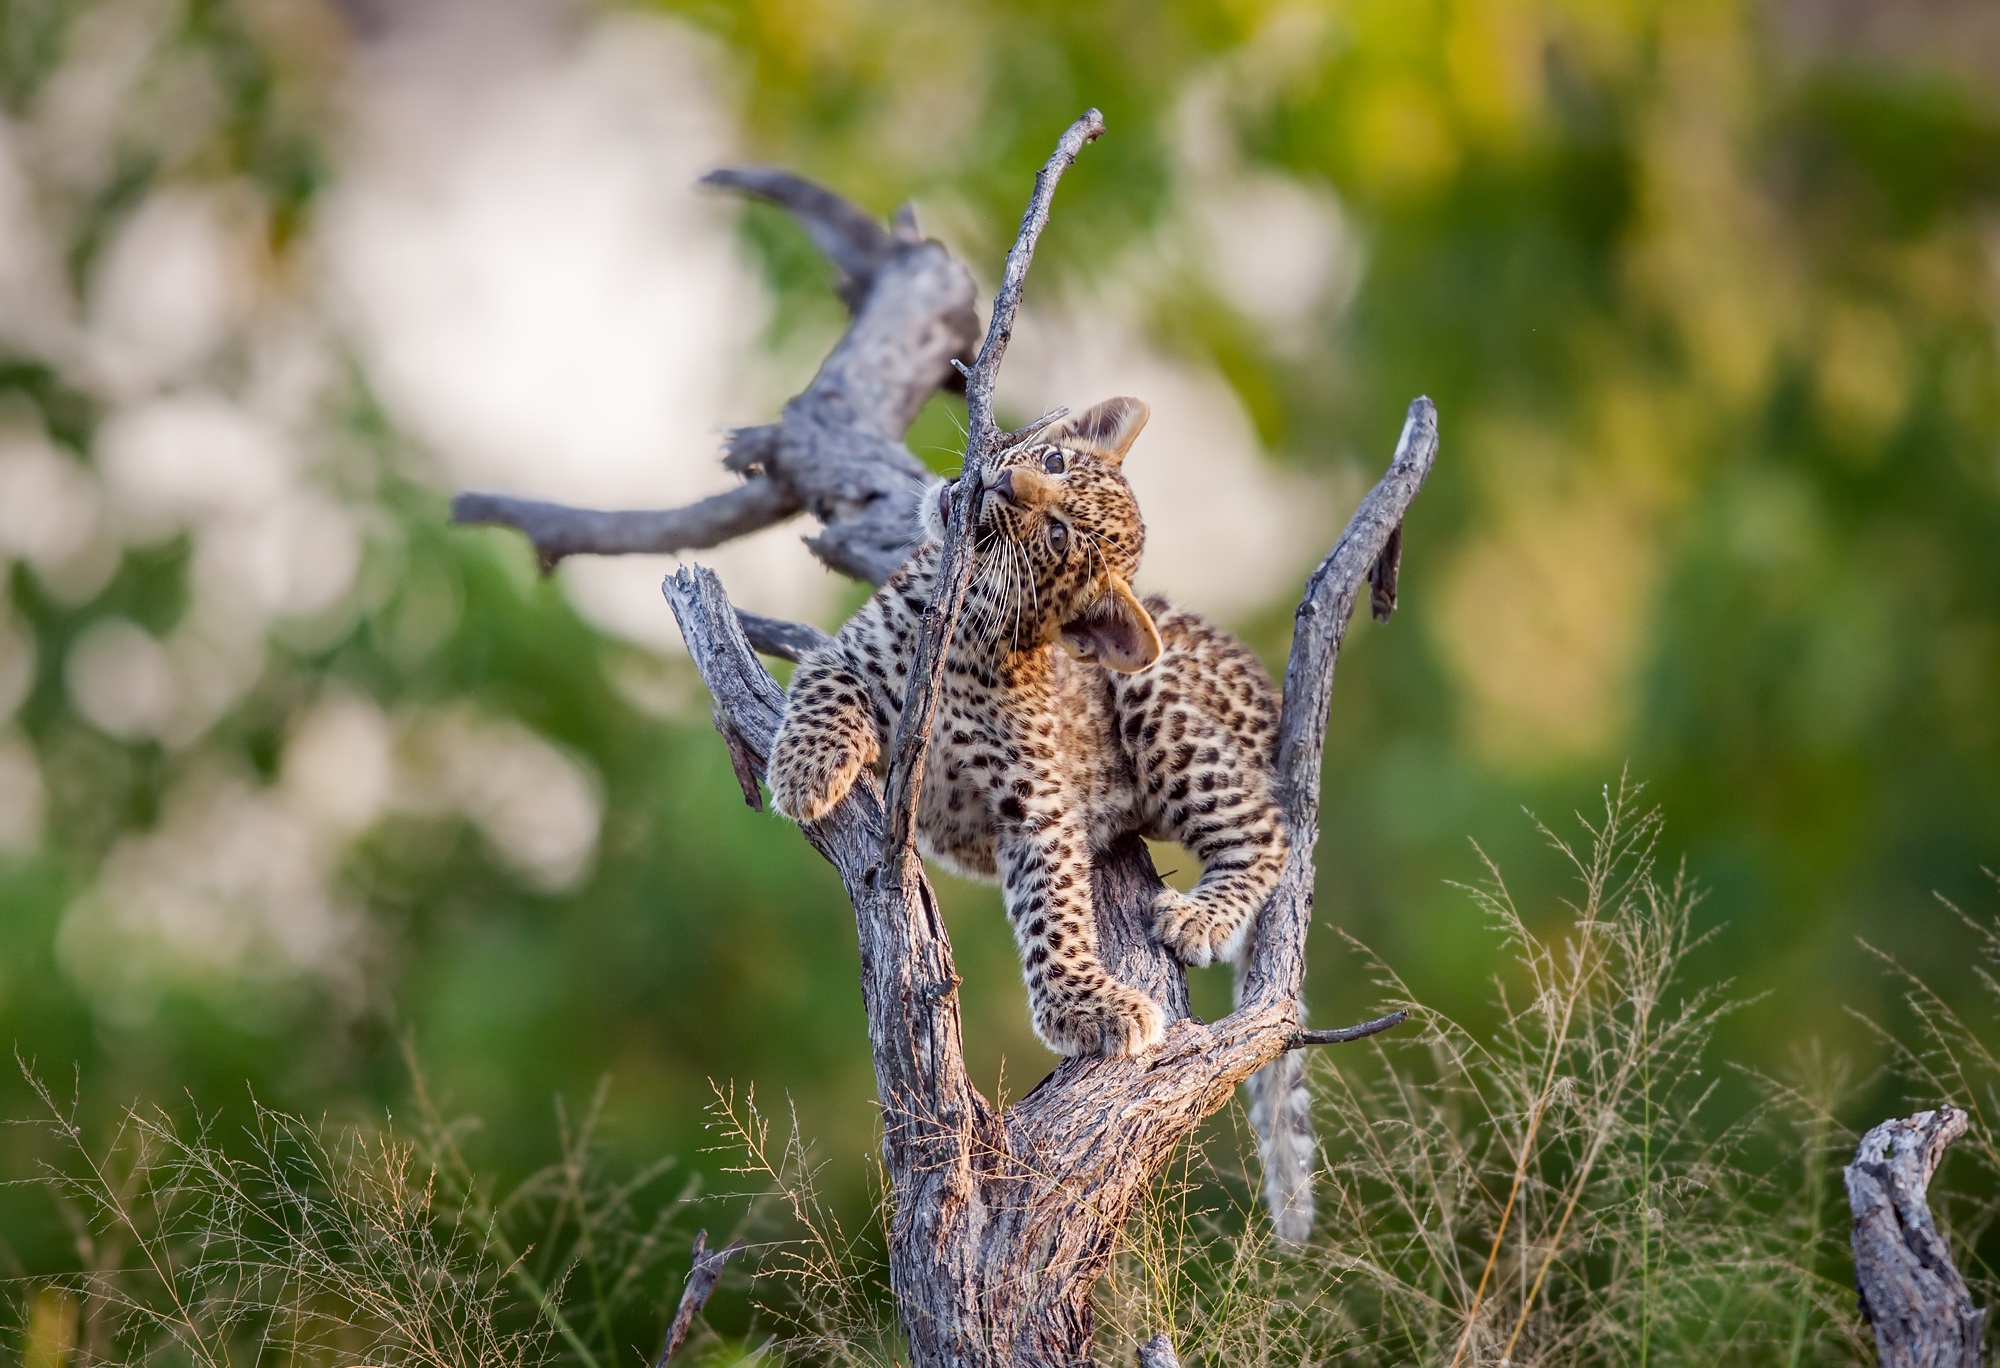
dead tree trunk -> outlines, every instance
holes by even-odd
[[[1321,760],[1332,679],[1341,641],[1364,583],[1383,617],[1393,604],[1401,522],[1436,457],[1436,412],[1424,398],[1412,403],[1392,464],[1305,588],[1286,677],[1279,760],[1292,851],[1279,888],[1262,914],[1239,1009],[1213,1025],[1192,1020],[1181,968],[1150,939],[1144,913],[1160,881],[1138,839],[1111,849],[1094,872],[1101,948],[1112,971],[1157,997],[1172,1022],[1162,1046],[1141,1059],[1069,1059],[1012,1107],[997,1111],[966,1075],[951,945],[913,842],[913,814],[944,653],[969,576],[969,480],[961,480],[884,793],[864,776],[847,799],[803,834],[837,869],[855,909],[865,1010],[884,1123],[883,1146],[893,1205],[889,1252],[893,1287],[915,1365],[1077,1364],[1091,1357],[1091,1294],[1130,1212],[1180,1143],[1250,1075],[1291,1049],[1357,1038],[1397,1023],[1401,1013],[1339,1032],[1302,1033],[1297,1008],[1311,908]],[[855,323],[777,424],[733,433],[727,463],[748,478],[737,491],[666,513],[598,513],[487,495],[462,495],[454,510],[461,521],[505,523],[527,532],[546,566],[578,551],[679,550],[718,543],[804,508],[825,525],[809,544],[831,566],[875,583],[888,576],[914,541],[922,469],[899,440],[924,400],[960,373],[970,409],[966,469],[975,472],[1004,444],[990,401],[1030,258],[1058,178],[1103,125],[1093,109],[1069,129],[1038,179],[975,362],[962,361],[976,335],[971,279],[939,244],[921,241],[906,211],[887,232],[830,193],[778,172],[718,172],[708,180],[788,207],[838,268]],[[713,572],[684,566],[664,589],[713,699],[716,719],[751,805],[784,709],[784,695],[752,648],[794,659],[822,638],[816,629],[736,613]]]
[[[1937,1110],[1879,1124],[1864,1135],[1844,1176],[1853,1216],[1852,1243],[1862,1313],[1875,1329],[1882,1368],[1977,1368],[1983,1361],[1984,1309],[1976,1307],[1929,1212],[1926,1191],[1946,1148],[1968,1130],[1968,1114],[1946,1103]]]

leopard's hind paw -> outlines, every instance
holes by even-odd
[[[1202,899],[1168,887],[1156,895],[1151,908],[1154,938],[1186,966],[1201,966],[1235,959],[1252,919],[1247,915],[1222,913]]]

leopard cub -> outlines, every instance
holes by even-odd
[[[986,474],[974,521],[974,577],[948,658],[918,810],[919,839],[926,855],[964,874],[997,882],[1021,953],[1036,1034],[1060,1055],[1139,1053],[1159,1041],[1164,1018],[1151,997],[1112,977],[1099,955],[1090,874],[1092,855],[1128,832],[1184,845],[1204,866],[1192,893],[1164,890],[1152,906],[1153,934],[1185,964],[1234,959],[1279,876],[1286,850],[1274,779],[1278,692],[1252,653],[1223,631],[1157,598],[1139,599],[1129,585],[1142,553],[1144,524],[1120,465],[1150,413],[1140,401],[1118,397],[1002,452]],[[816,820],[842,799],[864,767],[880,772],[900,714],[920,617],[941,561],[941,528],[952,486],[940,483],[925,494],[926,541],[829,643],[799,664],[767,772],[777,810],[798,821]]]

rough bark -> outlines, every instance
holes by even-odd
[[[1975,1368],[1983,1362],[1984,1309],[1975,1306],[1925,1201],[1928,1185],[1948,1145],[1967,1132],[1968,1114],[1948,1105],[1876,1126],[1863,1137],[1844,1176],[1853,1216],[1852,1244],[1862,1313],[1875,1330],[1882,1368]]]
[[[883,1118],[885,1166],[891,1185],[890,1275],[914,1365],[1074,1364],[1090,1358],[1091,1294],[1130,1211],[1178,1146],[1256,1070],[1299,1046],[1353,1039],[1396,1024],[1400,1014],[1334,1033],[1301,1033],[1298,1000],[1311,907],[1321,754],[1333,673],[1344,631],[1365,583],[1379,612],[1393,605],[1400,523],[1436,457],[1436,414],[1424,398],[1413,402],[1392,464],[1311,579],[1297,616],[1279,740],[1291,856],[1248,959],[1240,1008],[1213,1025],[1191,1019],[1183,972],[1147,933],[1146,908],[1160,883],[1140,840],[1119,842],[1094,869],[1101,949],[1115,973],[1157,996],[1172,1022],[1161,1047],[1139,1060],[1068,1060],[1010,1108],[998,1110],[972,1086],[964,1068],[955,965],[935,897],[912,845],[909,795],[918,791],[940,663],[964,593],[969,505],[960,499],[948,518],[945,567],[926,617],[903,728],[893,744],[888,798],[867,776],[824,818],[801,829],[840,875],[855,912],[865,1013]],[[976,362],[956,362],[972,339],[969,278],[935,243],[918,243],[906,217],[886,232],[827,192],[779,172],[717,172],[709,181],[777,201],[795,213],[838,268],[856,323],[779,423],[737,434],[727,463],[794,495],[827,529],[809,543],[827,564],[874,583],[888,576],[915,535],[914,492],[920,469],[899,434],[956,363],[969,397],[968,471],[1005,443],[992,414],[992,385],[1057,178],[1102,126],[1093,110],[1069,129],[1038,179]],[[664,585],[750,803],[783,714],[784,694],[752,649],[793,658],[820,639],[815,629],[737,613],[712,571],[684,565]],[[545,509],[521,524],[547,563],[579,544],[589,513],[570,527]]]

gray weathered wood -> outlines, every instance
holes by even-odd
[[[1293,1033],[1286,1041],[1286,1049],[1300,1049],[1310,1046],[1349,1043],[1381,1033],[1403,1023],[1408,1017],[1408,1011],[1400,1009],[1369,1021],[1346,1027],[1320,1030],[1301,1030]]]
[[[830,190],[774,167],[722,168],[704,175],[701,184],[760,199],[787,209],[806,230],[818,251],[840,272],[835,288],[853,312],[859,313],[874,285],[876,273],[895,256],[900,244],[921,241],[913,232],[898,234],[879,226],[872,218]]]
[[[795,662],[831,640],[831,636],[814,625],[767,617],[737,609],[738,620],[750,642],[760,653]]]
[[[654,1368],[665,1368],[684,1344],[695,1316],[703,1309],[715,1290],[727,1260],[745,1247],[740,1239],[719,1250],[707,1250],[706,1245],[707,1231],[699,1232],[692,1251],[693,1259],[676,1312],[663,1347],[654,1364]]]
[[[1936,1110],[1878,1124],[1863,1137],[1844,1176],[1853,1217],[1852,1244],[1862,1313],[1875,1329],[1882,1368],[1975,1368],[1983,1362],[1984,1309],[1976,1307],[1926,1204],[1928,1185],[1949,1144],[1967,1133],[1968,1114],[1946,1103]]]
[[[797,514],[803,505],[793,490],[760,476],[733,489],[685,507],[662,510],[595,510],[488,492],[469,491],[454,497],[452,519],[459,524],[512,526],[527,535],[545,571],[570,554],[672,553],[716,546]]]
[[[1301,1045],[1359,1038],[1395,1023],[1393,1017],[1334,1032],[1301,1033],[1298,1000],[1311,907],[1321,745],[1337,653],[1364,582],[1379,612],[1393,604],[1401,522],[1436,457],[1436,417],[1427,399],[1413,403],[1393,462],[1310,581],[1298,614],[1280,732],[1281,772],[1293,850],[1250,957],[1242,1006],[1214,1025],[1191,1019],[1184,973],[1150,936],[1146,912],[1160,884],[1141,840],[1122,841],[1093,870],[1101,952],[1118,975],[1157,996],[1171,1021],[1163,1045],[1142,1059],[1067,1061],[1004,1112],[973,1088],[964,1067],[954,959],[933,892],[910,842],[907,803],[894,824],[879,785],[866,775],[839,806],[801,831],[838,872],[855,911],[863,1002],[883,1119],[884,1161],[891,1185],[890,1275],[914,1365],[1071,1364],[1089,1359],[1092,1291],[1128,1215],[1181,1143],[1255,1071]],[[824,525],[810,544],[830,566],[872,583],[887,578],[917,534],[914,495],[922,471],[899,435],[975,337],[969,276],[934,243],[921,243],[906,218],[883,230],[826,191],[780,172],[719,172],[710,182],[775,201],[797,215],[839,270],[856,322],[779,422],[733,433],[725,464],[747,478],[742,502],[785,494]],[[712,571],[683,565],[664,586],[751,805],[783,713],[784,694],[755,651],[794,659],[824,638],[817,629],[736,612]],[[991,388],[1057,179],[1103,126],[1093,110],[1071,127],[1037,180],[978,361],[964,367],[970,415],[967,469],[973,472],[1005,439],[992,415]],[[518,520],[547,564],[571,552],[657,549],[618,541],[647,531],[540,504]],[[935,668],[963,594],[968,499],[957,499],[948,521],[946,562],[919,661]],[[892,787],[914,794],[929,730],[914,724],[893,746]],[[909,719],[935,698],[935,669],[916,670]]]
[[[1435,463],[1438,441],[1436,413],[1430,399],[1421,397],[1411,403],[1390,468],[1357,508],[1339,541],[1310,576],[1294,621],[1294,635],[1286,673],[1279,737],[1279,775],[1291,849],[1280,884],[1259,920],[1256,943],[1249,958],[1243,1000],[1246,1009],[1296,999],[1303,983],[1305,941],[1312,910],[1322,760],[1334,671],[1359,590],[1395,539],[1399,555],[1401,521]]]
[[[807,543],[832,569],[878,584],[906,558],[915,527],[914,500],[929,475],[900,439],[926,400],[955,375],[951,362],[969,351],[979,334],[971,276],[939,243],[918,240],[912,231],[859,230],[866,217],[829,191],[781,171],[712,172],[708,183],[774,200],[790,210],[841,269],[855,319],[806,389],[788,403],[778,423],[733,432],[724,464],[749,478],[735,489],[680,509],[605,512],[482,493],[463,493],[453,506],[456,521],[513,525],[529,536],[545,569],[571,554],[676,551],[712,546],[807,510],[824,525]]]

